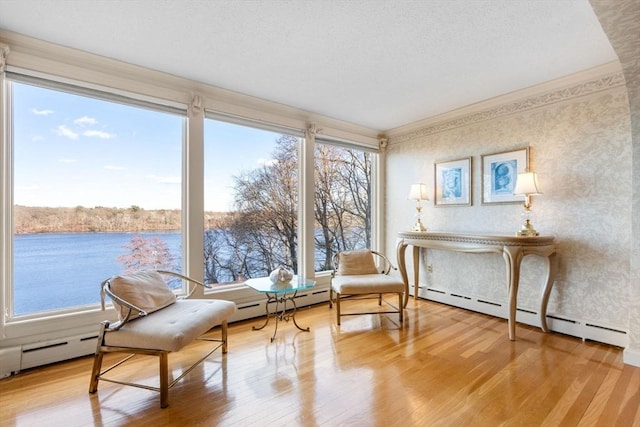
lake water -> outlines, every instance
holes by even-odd
[[[129,244],[133,236],[138,235],[148,239],[156,237],[162,239],[167,244],[179,271],[181,263],[181,234],[176,232],[163,233],[75,233],[53,234],[27,234],[14,236],[14,315],[20,315],[70,307],[76,307],[100,303],[100,284],[105,279],[122,272],[125,268],[116,258],[131,252],[124,246]]]
[[[60,309],[100,304],[100,285],[102,281],[125,270],[125,266],[117,260],[119,256],[129,254],[131,249],[125,247],[135,235],[148,239],[159,238],[166,243],[174,261],[173,271],[182,271],[182,257],[181,233],[177,232],[148,232],[146,233],[93,233],[27,234],[14,236],[14,315],[22,315]],[[316,264],[321,266],[324,256],[323,251],[316,250]]]

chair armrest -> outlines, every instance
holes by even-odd
[[[397,269],[386,256],[376,251],[370,251],[375,255],[380,256],[383,260],[382,270],[381,273],[384,274],[389,274],[391,270],[397,270]]]
[[[197,280],[181,274],[172,271],[162,270],[157,270],[157,272],[163,274],[179,278],[198,285],[204,288],[210,289],[214,288],[211,285],[205,284]],[[189,293],[183,298],[190,298],[197,287],[193,287]]]
[[[107,329],[111,331],[120,329],[122,326],[128,322],[132,312],[137,312],[139,317],[147,316],[148,313],[144,310],[136,306],[116,295],[111,291],[110,286],[110,279],[107,279],[102,282],[101,287],[101,309],[105,311],[105,297],[107,294],[110,298],[128,309],[126,317],[120,321],[111,324],[110,325],[108,321],[105,326]]]

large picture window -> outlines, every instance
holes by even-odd
[[[138,103],[116,102],[70,89],[9,79],[12,140],[12,183],[13,215],[12,268],[11,317],[94,306],[100,301],[99,282],[112,275],[141,268],[160,268],[180,270],[182,259],[181,208],[182,192],[181,188],[184,115],[143,106]]]
[[[316,224],[315,237],[315,271],[332,270],[332,256],[338,252],[346,250],[354,250],[372,247],[372,167],[375,154],[355,147],[345,147],[328,143],[318,142],[315,149],[315,194],[314,207]]]
[[[298,155],[300,138],[293,135],[273,132],[211,119],[205,119],[205,234],[204,238],[205,282],[210,284],[241,283],[247,278],[268,276],[271,271],[281,266],[298,272]]]

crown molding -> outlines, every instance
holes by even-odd
[[[201,107],[211,111],[240,116],[246,119],[292,128],[304,129],[307,122],[316,122],[326,136],[337,137],[361,143],[369,147],[378,147],[378,131],[361,126],[278,103],[131,64],[4,30],[0,30],[0,46],[7,46],[7,65],[16,68],[57,77],[61,82],[70,80],[131,93],[168,100],[187,106],[192,104],[194,96],[201,96]]]
[[[616,87],[624,86],[625,82],[620,63],[615,61],[561,78],[500,96],[459,109],[387,131],[390,144],[394,144],[501,117],[535,109],[576,98],[586,96]]]

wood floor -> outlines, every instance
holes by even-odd
[[[334,312],[325,305],[300,310],[295,318],[301,326],[311,326],[311,332],[300,332],[291,322],[281,323],[275,342],[270,342],[273,324],[258,332],[250,328],[261,323],[260,319],[229,325],[229,353],[223,358],[218,352],[169,391],[170,407],[160,410],[157,392],[102,382],[95,396],[88,393],[91,357],[33,369],[0,381],[0,426],[11,426],[170,425],[189,426],[537,426],[621,426],[640,425],[640,369],[622,364],[622,349],[556,334],[544,334],[538,329],[518,324],[516,342],[507,340],[507,321],[431,302],[410,299],[404,327],[398,327],[396,315],[367,315],[344,318],[341,328],[335,325]],[[143,358],[129,362],[122,375],[156,384],[156,358]],[[169,357],[176,369],[199,356],[204,344],[197,343]]]

